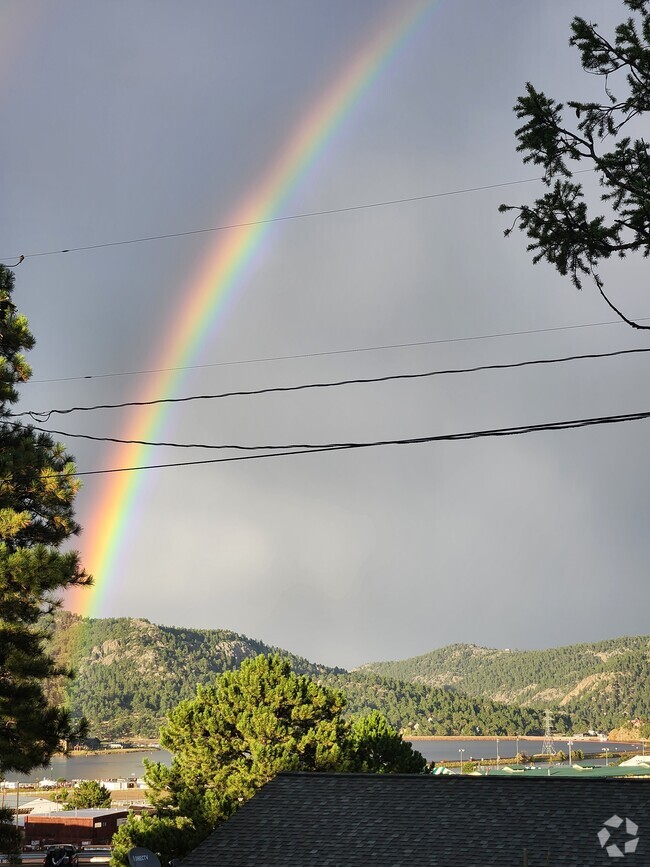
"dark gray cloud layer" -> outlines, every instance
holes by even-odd
[[[458,640],[509,647],[537,647],[647,631],[648,495],[647,422],[623,426],[505,439],[401,447],[158,472],[150,478],[103,615],[136,615],[169,624],[233,628],[331,664],[354,665],[370,659],[405,656]],[[3,163],[2,253],[27,253],[220,224],[263,173],[291,130],[394,4],[386,2],[117,2],[109,3],[6,1],[2,95]],[[504,241],[499,202],[529,200],[540,187],[534,184],[280,224],[272,230],[262,256],[196,363],[552,328],[613,318],[591,289],[578,294],[548,266],[532,266],[519,236]],[[286,208],[291,212],[328,209],[534,177],[515,152],[513,103],[528,79],[562,99],[595,93],[568,44],[570,16],[581,13],[608,28],[623,14],[610,0],[529,2],[441,2],[356,107]],[[646,357],[547,368],[184,406],[169,412],[166,435],[182,440],[261,442],[350,440],[416,436],[645,409]],[[214,236],[197,237],[27,260],[17,272],[17,299],[36,333],[35,380],[150,367],[193,274],[215,245]],[[626,348],[648,342],[622,325],[394,350],[201,369],[187,374],[183,394]],[[36,407],[135,399],[142,391],[142,376],[28,385],[23,402]],[[615,298],[634,315],[650,315],[640,263],[610,268]],[[74,421],[74,429],[119,436],[125,416],[116,414]],[[80,469],[106,465],[108,450],[71,441]],[[81,524],[93,520],[96,482],[89,478],[78,503]]]

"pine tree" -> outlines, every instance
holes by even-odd
[[[72,460],[61,445],[12,416],[11,407],[18,401],[17,384],[28,380],[32,373],[22,353],[35,345],[26,318],[18,313],[12,299],[15,275],[0,264],[0,778],[8,771],[26,772],[47,762],[63,739],[74,734],[69,714],[62,708],[50,706],[43,691],[46,679],[63,674],[44,650],[43,617],[58,608],[60,593],[71,586],[91,583],[75,551],[59,551],[64,542],[80,530],[73,517],[73,501],[79,486]],[[0,851],[10,846],[2,838],[8,829],[0,824]]]
[[[603,280],[598,270],[601,262],[615,256],[623,258],[630,254],[650,255],[650,154],[647,141],[641,136],[633,138],[634,130],[643,134],[643,115],[650,110],[650,0],[622,0],[633,14],[616,27],[613,37],[604,36],[596,25],[578,16],[572,20],[570,44],[580,50],[582,66],[586,73],[603,78],[604,102],[568,101],[566,108],[528,83],[525,95],[519,97],[514,109],[523,124],[516,132],[524,162],[542,166],[549,191],[531,205],[501,205],[500,211],[517,211],[515,222],[506,235],[517,225],[531,240],[528,246],[535,263],[545,259],[556,267],[561,275],[569,275],[576,288],[581,288],[583,275],[591,277],[607,304],[626,322],[636,328],[645,328],[626,317],[605,294]],[[588,205],[582,183],[574,179],[575,172],[589,170],[595,171],[602,189],[600,206]]]
[[[219,822],[229,817],[261,787],[282,771],[376,772],[381,773],[425,773],[426,762],[377,711],[349,722],[344,716],[345,698],[341,692],[293,671],[288,660],[276,654],[244,660],[239,670],[224,672],[212,686],[198,686],[196,698],[181,702],[171,714],[161,732],[161,745],[173,752],[172,768],[145,761],[150,799],[158,811],[143,827],[133,821],[122,827],[114,839],[113,867],[126,865],[126,853],[132,845],[145,845],[165,858],[186,856]]]
[[[77,784],[73,789],[69,790],[67,796],[64,801],[64,808],[67,810],[80,809],[107,808],[111,806],[111,798],[110,791],[103,785],[96,780],[84,780]]]
[[[197,827],[208,831],[218,821],[230,816],[239,805],[279,772],[289,770],[331,771],[339,769],[346,759],[347,724],[343,717],[344,695],[292,671],[288,661],[278,656],[261,656],[243,661],[240,669],[223,673],[213,686],[198,686],[196,698],[179,703],[161,731],[161,744],[175,755],[170,770],[158,764],[147,765],[147,778],[153,803],[163,812],[167,806],[192,819]]]

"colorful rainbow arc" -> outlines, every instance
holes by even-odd
[[[225,240],[220,239],[182,296],[182,302],[172,319],[173,327],[161,344],[164,348],[155,367],[167,369],[152,378],[141,401],[173,395],[182,379],[182,372],[170,370],[191,364],[215,329],[220,314],[236,289],[242,287],[269,228],[263,221],[279,215],[282,208],[367,90],[372,85],[435,4],[435,0],[410,0],[400,4],[298,124],[267,172],[228,219],[230,224],[249,224],[229,231]],[[143,488],[142,473],[120,473],[107,477],[99,490],[82,541],[83,561],[96,580],[93,590],[74,590],[67,600],[68,608],[86,616],[97,616],[116,573],[118,561],[135,523],[139,494]],[[155,439],[168,410],[155,406],[140,408],[133,412],[126,429],[120,436],[125,439]],[[145,448],[127,444],[114,450],[110,466],[136,466],[142,463]]]

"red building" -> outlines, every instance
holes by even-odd
[[[118,827],[125,822],[128,815],[128,809],[112,809],[82,809],[71,811],[63,811],[47,815],[26,815],[24,823],[24,841],[27,846],[36,840],[42,845],[64,843],[79,846],[83,844],[98,845],[108,845]]]

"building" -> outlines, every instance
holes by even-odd
[[[59,843],[79,846],[83,844],[92,845],[108,845],[117,828],[126,821],[128,810],[124,808],[118,809],[87,809],[61,812],[50,815],[26,815],[24,822],[24,845],[30,845],[37,840],[43,845]]]
[[[49,814],[55,812],[61,812],[64,808],[62,804],[46,798],[36,798],[28,802],[22,804],[19,808],[19,812],[29,813],[31,815],[38,815]]]
[[[618,765],[613,764],[608,766],[598,765],[590,765],[586,762],[570,765],[537,765],[533,767],[513,766],[506,765],[499,770],[491,768],[483,773],[492,777],[509,777],[514,779],[548,777],[579,778],[587,779],[606,778],[623,778],[627,777],[646,778],[650,777],[650,764],[635,763],[631,764],[622,763]]]
[[[612,858],[634,853],[629,863],[650,864],[650,784],[642,780],[628,779],[523,778],[516,781],[502,777],[301,773],[283,773],[266,785],[229,820],[221,825],[198,847],[183,860],[183,867],[310,867],[369,867],[513,867],[551,865],[555,867],[611,865]]]
[[[108,790],[112,792],[117,791],[140,789],[145,789],[147,786],[145,780],[143,779],[132,777],[128,778],[119,778],[103,779],[98,782]]]

